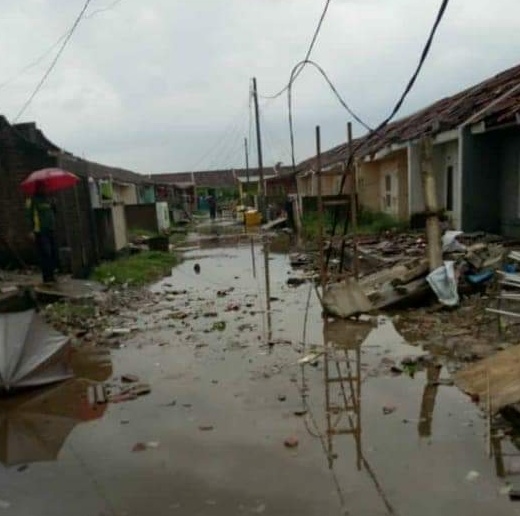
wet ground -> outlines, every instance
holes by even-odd
[[[157,295],[130,316],[142,330],[119,349],[78,358],[75,366],[80,380],[0,405],[0,514],[21,516],[67,514],[78,516],[205,515],[225,516],[254,514],[287,515],[503,515],[520,514],[520,506],[509,500],[507,487],[516,477],[497,477],[496,461],[489,456],[486,421],[472,402],[455,387],[435,384],[449,372],[428,365],[412,374],[393,375],[390,369],[404,357],[422,355],[422,349],[406,344],[390,322],[380,317],[373,329],[367,324],[323,323],[316,295],[308,283],[294,289],[285,285],[291,268],[286,254],[271,254],[268,260],[271,285],[271,320],[267,317],[264,278],[265,256],[257,242],[252,252],[250,237],[214,235],[190,242],[182,263],[171,276],[151,288]],[[151,385],[151,393],[136,400],[93,407],[85,402],[83,382],[114,380],[130,372]],[[326,360],[323,352],[332,341],[344,346]],[[513,455],[506,457],[509,472],[520,466]]]

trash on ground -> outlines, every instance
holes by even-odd
[[[149,449],[155,449],[159,447],[159,443],[155,441],[152,441],[148,442],[139,442],[134,445],[132,449],[133,452],[140,452],[145,451]]]
[[[131,374],[124,374],[123,376],[122,374],[121,381],[124,383],[135,383],[139,381],[139,377],[137,375]]]
[[[388,415],[391,414],[396,411],[396,407],[394,406],[384,406],[382,409],[384,415]]]
[[[473,471],[473,469],[471,472],[470,470],[466,476],[466,480],[469,481],[475,481],[480,475],[477,471]]]
[[[212,326],[212,330],[223,331],[226,329],[226,322],[224,321],[216,321]]]
[[[320,356],[324,354],[323,352],[315,352],[307,355],[298,360],[297,363],[301,365],[308,364],[315,362]]]
[[[198,427],[200,431],[210,431],[214,430],[214,426],[212,425],[199,425],[199,427]]]
[[[292,436],[288,437],[284,440],[284,446],[288,448],[294,448],[298,446],[299,445],[299,441],[296,437]]]

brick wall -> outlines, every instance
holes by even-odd
[[[19,267],[23,264],[36,264],[37,260],[33,241],[29,238],[30,227],[25,216],[25,198],[20,189],[20,183],[32,172],[42,168],[58,166],[82,176],[82,180],[74,189],[56,194],[57,216],[56,236],[59,247],[70,248],[70,261],[73,274],[77,276],[85,276],[97,258],[97,248],[92,223],[87,179],[84,173],[84,164],[72,157],[64,157],[55,153],[55,147],[45,140],[39,141],[36,134],[34,141],[30,141],[28,135],[10,125],[5,118],[0,117],[0,267]]]
[[[7,267],[21,267],[20,261],[31,264],[35,262],[35,251],[33,242],[29,238],[30,228],[25,216],[25,198],[20,189],[20,183],[33,171],[43,167],[55,166],[55,158],[48,156],[47,152],[28,142],[18,135],[3,117],[0,117],[0,266]]]

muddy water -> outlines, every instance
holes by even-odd
[[[113,378],[131,372],[152,385],[152,393],[131,402],[107,405],[101,417],[72,426],[60,441],[54,457],[30,459],[30,445],[25,463],[0,468],[0,514],[21,516],[66,514],[77,515],[233,515],[256,514],[289,515],[455,515],[520,514],[520,509],[503,494],[504,480],[496,476],[495,462],[488,457],[485,422],[471,402],[454,387],[429,385],[428,380],[446,376],[447,371],[425,369],[413,375],[391,376],[389,365],[405,356],[421,354],[421,350],[406,344],[387,321],[380,319],[374,329],[342,325],[324,328],[317,299],[307,284],[294,289],[286,286],[290,263],[284,254],[272,254],[268,260],[271,279],[271,325],[267,318],[262,249],[255,246],[255,279],[250,244],[192,248],[172,276],[154,287],[156,302],[131,315],[144,330],[111,355]],[[330,380],[339,370],[321,355],[303,368],[296,362],[313,351],[322,353],[324,342],[343,341],[352,360],[359,359],[360,404],[352,403],[352,392],[343,393],[337,382],[325,383],[327,366]],[[326,411],[327,395],[329,406],[356,405],[350,412]],[[288,449],[283,442],[289,436],[298,439],[298,447]],[[337,364],[343,376],[347,362],[340,351]],[[132,452],[135,443],[150,443],[144,451]],[[326,430],[347,431],[356,428],[360,432],[332,434]]]

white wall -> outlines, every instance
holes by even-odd
[[[112,210],[112,217],[114,229],[114,243],[116,252],[124,248],[128,245],[127,234],[127,229],[125,213],[125,209],[124,205],[116,205],[111,208]]]
[[[450,214],[453,222],[453,226],[457,229],[461,227],[461,221],[459,220],[461,203],[460,192],[460,186],[459,141],[457,139],[446,142],[440,143],[434,143],[432,159],[433,159],[433,171],[436,179],[438,206],[442,209],[446,209],[447,193],[447,170],[449,166],[453,167],[453,208]],[[420,143],[410,143],[408,149],[409,184],[410,200],[410,214],[421,212],[425,210],[422,180]]]

